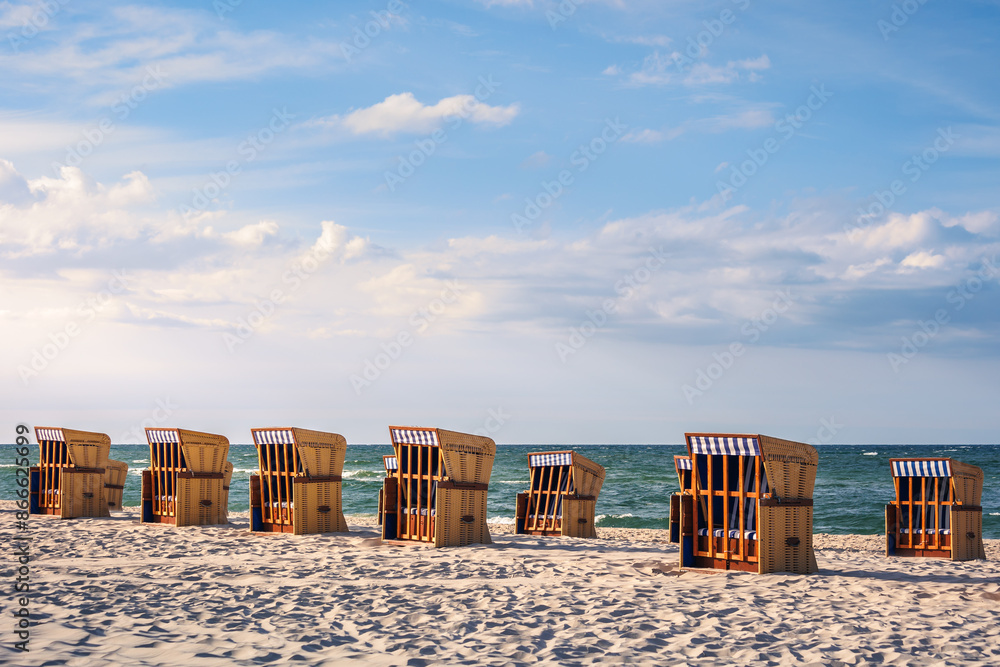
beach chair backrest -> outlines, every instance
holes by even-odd
[[[104,475],[108,464],[110,448],[110,438],[106,434],[55,427],[35,427],[35,435],[39,446],[38,497],[39,512],[43,513],[64,515],[63,499],[64,471],[72,471],[79,473],[90,472],[96,475]],[[88,503],[87,516],[92,515]],[[93,490],[87,490],[86,494],[92,494]]]
[[[228,456],[229,442],[224,436],[175,428],[145,428],[146,435],[150,448],[149,489],[152,516],[177,518],[179,511],[183,511],[183,522],[197,514],[194,507],[195,499],[190,499],[187,505],[179,507],[178,475],[188,478],[218,478],[220,493]],[[225,513],[225,508],[215,507],[212,511]],[[185,482],[185,486],[190,486],[190,482]]]
[[[434,520],[437,486],[446,476],[444,459],[438,429],[415,427],[390,427],[391,440],[397,462],[397,468],[394,475],[398,481],[397,506],[399,539],[433,542],[435,524]]]

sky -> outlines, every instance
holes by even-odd
[[[1000,2],[798,2],[745,0],[477,0],[273,3],[256,0],[145,3],[2,0],[0,13],[0,442],[20,423],[100,431],[117,443],[142,443],[144,426],[178,427],[224,434],[234,443],[248,443],[253,427],[293,426],[338,432],[354,443],[387,443],[389,425],[433,426],[488,435],[501,444],[681,443],[685,432],[759,433],[812,443],[1000,443],[1000,48]]]

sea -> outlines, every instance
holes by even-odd
[[[894,496],[889,459],[907,457],[949,457],[981,467],[986,474],[983,496],[983,536],[1000,540],[1000,445],[819,445],[819,467],[814,496],[814,532],[838,534],[876,534],[884,532],[884,505]],[[516,494],[526,489],[528,482],[527,453],[572,449],[605,467],[607,476],[597,502],[597,526],[664,529],[668,527],[669,495],[679,490],[673,459],[674,454],[687,454],[684,445],[499,445],[488,492],[488,516],[491,523],[513,523]],[[378,493],[385,475],[381,456],[393,453],[388,445],[352,445],[348,447],[342,486],[344,512],[349,515],[376,515]],[[249,506],[249,475],[258,468],[256,449],[252,444],[233,444],[228,457],[235,467],[230,494],[230,511],[246,511]],[[112,445],[112,458],[126,462],[130,466],[124,494],[125,506],[139,506],[141,471],[149,465],[148,445]],[[16,477],[15,447],[0,446],[0,498],[15,499]],[[38,447],[31,446],[30,464],[37,465]]]

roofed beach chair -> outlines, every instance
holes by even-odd
[[[948,558],[957,561],[986,558],[982,537],[982,514],[981,499],[984,477],[983,469],[948,458],[909,458],[905,459],[890,459],[890,467],[895,489],[895,499],[886,506],[886,555]]]
[[[758,435],[701,433],[687,433],[685,437],[692,463],[691,492],[680,495],[680,567],[738,570],[762,573],[785,572],[806,574],[818,571],[812,543],[813,513],[813,492],[818,462],[818,452],[811,445]]]
[[[389,427],[397,465],[396,469],[387,472],[382,491],[382,527],[384,540],[428,543],[436,547],[455,546],[492,542],[487,525],[487,491],[497,447],[491,438],[433,428],[407,427]]]
[[[229,442],[225,436],[172,428],[145,428],[150,450],[150,468],[142,472],[141,522],[146,523],[164,523],[179,526],[228,524],[228,493],[225,489],[227,468],[232,473],[227,461]]]
[[[347,446],[346,440],[342,435],[297,428],[262,428],[252,430],[253,440],[258,452],[259,474],[251,474],[250,481],[251,531],[292,533],[296,535],[333,532],[349,532],[342,508],[342,475]]]
[[[691,494],[692,462],[690,456],[674,455],[674,462],[678,478],[680,492],[670,496],[669,541],[673,543],[680,543],[680,512],[681,496],[686,493]]]
[[[110,517],[107,485],[107,476],[112,466],[115,472],[123,468],[127,473],[127,464],[109,459],[111,439],[105,434],[61,428],[36,427],[35,432],[40,451],[39,466],[30,468],[30,513],[56,515],[62,518],[93,517]]]
[[[516,533],[548,536],[561,535],[575,537],[596,538],[595,517],[596,501],[605,477],[605,468],[573,451],[560,451],[528,454],[529,474],[529,489],[517,495],[516,502],[515,525]]]

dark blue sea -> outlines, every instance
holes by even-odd
[[[893,486],[889,470],[889,458],[913,456],[946,456],[981,467],[986,473],[983,498],[983,533],[986,538],[1000,539],[1000,445],[864,445],[856,446],[824,445],[819,447],[820,458],[815,495],[814,532],[871,534],[884,532],[884,504],[891,499]],[[673,466],[673,455],[687,453],[683,446],[647,445],[528,446],[500,445],[490,484],[488,513],[491,521],[513,522],[515,495],[528,484],[527,453],[571,448],[606,467],[607,476],[597,504],[598,526],[641,528],[667,528],[669,495],[677,491],[677,478]],[[344,470],[343,499],[346,515],[375,515],[378,491],[383,480],[382,455],[393,453],[389,445],[350,445]],[[251,445],[231,445],[229,457],[235,469],[230,498],[231,511],[247,510],[249,474],[257,467],[256,449]],[[124,461],[130,466],[124,505],[138,506],[140,496],[140,471],[148,465],[149,453],[147,445],[112,445],[112,458]],[[14,499],[15,477],[14,446],[0,447],[0,498]],[[31,445],[31,464],[37,464],[38,448]]]

